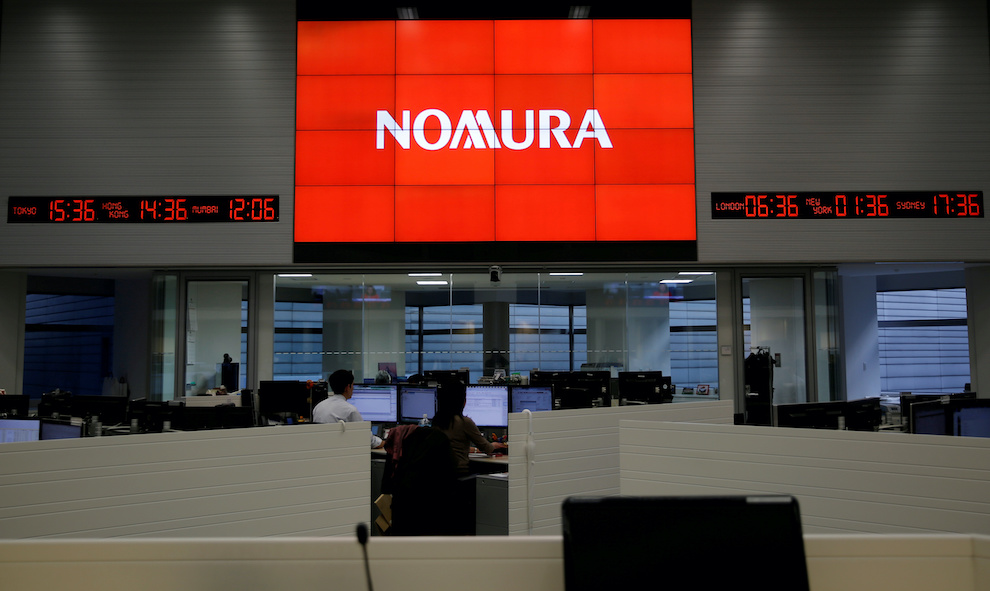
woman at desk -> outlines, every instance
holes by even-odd
[[[469,475],[469,453],[473,446],[490,455],[495,449],[504,449],[507,445],[496,442],[490,442],[486,440],[473,420],[462,415],[466,402],[466,386],[458,381],[448,381],[440,384],[437,393],[437,409],[431,425],[446,434],[450,442],[451,452],[454,458],[459,477]]]

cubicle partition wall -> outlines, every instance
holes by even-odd
[[[714,401],[671,404],[632,406],[509,414],[509,437],[511,452],[509,463],[509,534],[555,535],[560,533],[560,503],[569,496],[586,495],[619,495],[619,421],[625,419],[637,419],[654,422],[669,421],[732,424],[733,401]]]
[[[341,425],[309,425],[151,434],[0,444],[0,538],[44,538],[318,536],[352,534],[357,522],[369,522],[370,511],[369,423],[349,423],[343,429]]]
[[[360,546],[353,537],[297,539],[177,540],[0,540],[0,577],[5,591],[35,591],[70,588],[76,591],[214,591],[221,588],[243,591],[350,589],[368,589]],[[886,588],[901,591],[979,591],[990,587],[990,538],[983,536],[804,536],[810,585],[815,591],[875,591]],[[467,581],[475,591],[564,591],[563,544],[559,536],[468,538],[372,538],[368,543],[369,572],[375,588],[410,591],[434,591],[441,572],[443,581]],[[709,554],[714,569],[719,567],[722,558],[718,549],[698,549]],[[657,577],[663,577],[663,551],[657,553]],[[772,576],[772,556],[762,576]]]
[[[990,534],[990,439],[919,435],[897,433],[836,431],[725,425],[669,424],[641,421],[622,421],[620,428],[621,448],[621,493],[628,495],[685,495],[779,493],[795,495],[800,503],[804,533],[863,533],[904,534],[940,532]]]

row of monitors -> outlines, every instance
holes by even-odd
[[[0,443],[8,443],[43,440],[79,438],[83,436],[83,425],[47,419],[33,418],[26,418],[8,419],[0,419]]]
[[[947,398],[915,402],[910,405],[910,432],[922,434],[978,437],[990,437],[990,399],[962,398]]]
[[[464,413],[482,427],[507,427],[509,412],[536,411],[611,406],[611,373],[606,371],[566,372],[535,372],[531,374],[531,384],[527,386],[511,385],[467,385],[467,401]],[[436,412],[436,387],[428,386],[355,384],[350,402],[356,406],[364,419],[373,422],[387,423],[418,422],[425,416],[431,420]],[[327,396],[326,390],[317,391],[314,385],[302,381],[261,382],[259,392],[259,412],[263,415],[286,413],[310,418],[312,409]],[[658,372],[621,372],[618,381],[619,394],[624,404],[671,402],[671,379]]]
[[[774,405],[775,425],[779,427],[829,429],[839,429],[844,425],[845,429],[856,431],[876,431],[882,422],[882,410],[879,398],[867,398],[851,401],[833,401]]]

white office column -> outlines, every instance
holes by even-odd
[[[23,387],[23,358],[25,311],[27,281],[25,273],[15,272],[0,272],[0,388],[5,388],[8,394],[21,394]]]
[[[664,296],[667,292],[664,284],[658,284],[659,288],[654,297],[643,297],[627,298],[627,312],[626,316],[627,330],[628,362],[627,371],[662,371],[664,376],[671,376],[670,345],[671,347],[669,300]]]
[[[768,347],[773,355],[780,355],[781,365],[773,369],[773,404],[807,402],[804,299],[803,290],[803,278],[799,277],[749,279],[751,347]]]
[[[878,396],[881,390],[881,376],[879,356],[879,337],[876,298],[876,275],[863,275],[861,276],[841,276],[839,284],[841,302],[840,311],[842,326],[842,355],[847,399],[851,400]]]
[[[626,333],[626,295],[624,287],[616,292],[598,289],[591,289],[586,292],[587,320],[587,363],[616,364],[623,368],[627,366]]]
[[[990,397],[990,308],[987,304],[990,299],[990,265],[966,269],[967,316],[970,354],[970,375],[971,389],[981,397]]]

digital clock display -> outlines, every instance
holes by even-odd
[[[851,192],[712,192],[712,219],[830,219],[853,218],[983,218],[983,191],[881,192]]]
[[[216,222],[277,222],[279,218],[279,197],[275,195],[257,196],[217,196],[119,197],[8,197],[7,223],[175,223]]]

